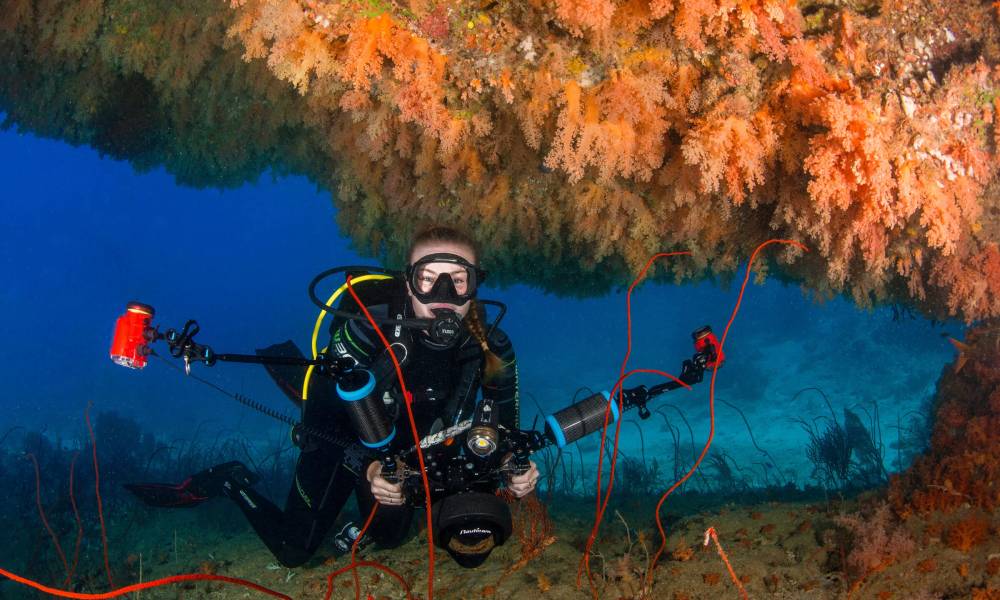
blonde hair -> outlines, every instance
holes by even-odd
[[[481,306],[477,301],[471,299],[470,304],[470,309],[465,319],[467,327],[472,334],[481,346],[484,356],[484,364],[483,368],[485,381],[489,381],[501,373],[504,368],[504,362],[489,347],[483,322],[480,314]]]
[[[440,225],[433,225],[420,230],[415,236],[411,242],[407,256],[408,261],[412,260],[414,250],[420,245],[432,243],[450,243],[466,247],[473,253],[473,263],[478,265],[479,250],[477,245],[470,235],[463,231],[452,227]],[[503,361],[490,349],[481,313],[482,305],[474,300],[470,300],[470,307],[465,319],[466,326],[481,347],[484,355],[484,380],[489,381],[498,375],[504,368]]]

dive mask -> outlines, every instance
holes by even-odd
[[[331,304],[346,288],[346,283],[325,302],[317,296],[317,286],[324,280],[341,272],[361,278],[366,274],[382,274],[382,279],[395,279],[399,284],[400,292],[405,293],[402,280],[404,275],[415,296],[421,303],[441,303],[459,306],[476,296],[477,283],[483,280],[486,273],[459,256],[452,254],[432,254],[418,260],[403,273],[379,267],[367,266],[347,266],[331,268],[316,275],[309,284],[308,293],[311,301],[325,313],[348,319],[365,321],[367,317],[354,311],[341,310]],[[379,324],[396,326],[397,336],[400,327],[416,331],[424,331],[435,344],[447,346],[458,340],[463,329],[462,318],[453,310],[446,308],[433,308],[434,318],[405,318],[401,315],[372,316],[372,320]],[[436,277],[428,286],[412,284],[416,273],[420,273],[423,266],[432,263],[450,263],[439,267],[449,269],[449,273]],[[479,303],[497,307],[499,312],[486,333],[487,338],[491,336],[506,312],[506,305],[495,300],[479,299]],[[460,265],[463,269],[455,270],[449,265]],[[422,273],[427,277],[431,273]]]
[[[423,304],[439,303],[460,306],[475,298],[478,285],[486,276],[486,272],[480,269],[461,256],[449,253],[434,253],[422,257],[406,268],[406,277],[410,288],[414,296]]]

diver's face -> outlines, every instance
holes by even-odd
[[[459,265],[443,263],[427,263],[416,275],[417,282],[425,282],[428,287],[426,291],[430,290],[439,275],[445,272],[451,276],[457,292],[461,294],[466,293],[465,269]],[[461,257],[475,265],[477,260],[471,249],[463,245],[449,242],[434,242],[421,244],[414,248],[409,258],[410,265],[426,255],[441,253],[450,253]],[[420,318],[434,318],[433,308],[443,308],[453,310],[460,318],[464,318],[469,310],[471,302],[467,301],[461,305],[442,303],[435,303],[423,304],[414,296],[408,284],[407,290],[415,315]]]

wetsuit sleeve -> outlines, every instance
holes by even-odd
[[[488,381],[483,381],[482,390],[483,397],[493,399],[500,410],[500,424],[510,429],[520,428],[518,377],[516,358],[512,344],[508,336],[498,329],[491,336],[489,342],[490,349],[503,361],[503,368],[498,374]]]

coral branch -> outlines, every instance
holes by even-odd
[[[41,500],[41,487],[39,466],[35,455],[28,452],[27,456],[31,461],[34,469],[36,488],[36,504],[40,518],[46,530],[49,534],[52,540],[53,545],[68,577],[70,572],[67,561],[60,544],[58,538],[52,529],[46,517]]]
[[[72,508],[77,529],[77,534],[73,554],[72,563],[65,582],[64,587],[68,587],[71,583],[77,568],[81,544],[83,536],[83,529],[82,524],[74,494],[75,464],[80,452],[74,452],[70,465],[69,490],[69,495]]]
[[[737,577],[725,552],[719,541],[714,527],[710,527],[705,531],[704,542],[703,546],[708,546],[710,541],[714,543],[718,553],[725,565],[733,583],[736,586],[744,600],[748,600],[749,597],[739,578]]]
[[[92,405],[89,401],[85,411],[85,419],[91,444],[95,479],[95,494],[97,503],[99,520],[101,529],[104,564],[109,584],[113,589],[114,585],[111,572],[108,554],[108,546],[102,499],[100,492],[100,476],[95,437],[89,416],[89,411]]]

